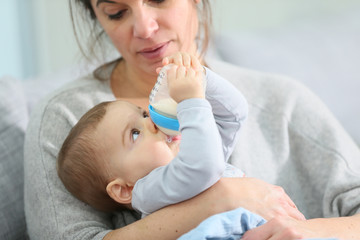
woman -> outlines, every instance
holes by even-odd
[[[245,171],[248,176],[257,177],[285,188],[305,215],[313,220],[304,221],[292,202],[281,188],[253,178],[231,179],[222,179],[210,189],[188,201],[159,210],[145,218],[132,223],[136,218],[132,212],[123,212],[112,215],[98,212],[73,198],[64,188],[57,176],[55,166],[57,154],[63,141],[71,128],[84,113],[99,102],[120,99],[128,100],[143,107],[148,106],[148,96],[156,78],[156,68],[160,67],[163,58],[179,51],[196,54],[200,42],[205,50],[207,38],[206,18],[199,22],[198,8],[208,9],[210,3],[205,0],[77,0],[78,5],[85,9],[94,23],[101,27],[123,58],[99,68],[96,74],[102,81],[91,75],[73,82],[51,95],[39,105],[33,115],[27,131],[25,155],[25,207],[29,236],[34,239],[174,239],[193,228],[208,216],[241,206],[259,214],[270,221],[253,232],[249,231],[247,237],[252,238],[255,233],[258,239],[267,239],[271,236],[285,236],[289,239],[336,236],[351,239],[359,235],[360,216],[356,215],[360,202],[358,198],[360,186],[360,151],[318,99],[297,83],[282,77],[267,75],[242,69],[208,58],[205,63],[216,72],[228,79],[243,92],[249,103],[250,110],[248,121],[242,132],[238,146],[232,157],[232,163]],[[321,219],[321,217],[335,217],[331,219]]]

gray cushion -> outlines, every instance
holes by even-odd
[[[23,152],[24,134],[28,119],[27,107],[21,83],[14,79],[9,77],[4,77],[0,79],[0,194],[0,239],[5,240],[26,239],[26,226],[24,213],[23,194]]]

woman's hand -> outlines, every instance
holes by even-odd
[[[288,240],[316,238],[330,238],[345,239],[349,240],[354,239],[359,239],[360,233],[360,214],[347,217],[321,218],[311,219],[303,221],[294,219],[286,216],[278,217],[272,219],[263,225],[248,231],[243,235],[242,239],[249,239],[266,240],[271,239]]]
[[[258,179],[244,177],[246,178],[223,178],[216,184],[212,188],[219,192],[219,202],[226,202],[223,204],[229,208],[224,210],[225,211],[234,209],[238,207],[242,207],[259,215],[268,220],[278,217],[282,217],[286,216],[298,220],[305,220],[305,218],[301,212],[297,208],[294,203],[281,187],[270,184]]]
[[[308,236],[314,235],[306,228],[307,222],[302,220],[298,220],[285,216],[280,217],[276,217],[272,219],[263,225],[248,231],[243,235],[242,239],[246,240],[249,239],[266,240],[270,239],[279,240],[293,240],[306,238]]]
[[[261,180],[246,177],[244,178],[222,178],[210,188],[193,198],[180,203],[168,206],[157,211],[142,219],[124,227],[113,231],[106,235],[104,239],[154,239],[159,240],[176,239],[185,233],[196,227],[200,222],[215,214],[231,210],[239,207],[243,207],[262,216],[268,220],[277,217],[287,217],[300,220],[304,219],[303,215],[297,210],[294,204],[291,200],[281,188],[267,183]]]

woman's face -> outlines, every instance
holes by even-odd
[[[179,51],[188,52],[192,54],[196,54],[196,45],[195,40],[198,29],[198,20],[196,4],[200,0],[91,0],[93,8],[98,20],[112,41],[114,45],[126,61],[127,66],[140,73],[156,74],[155,69],[161,66],[161,62],[164,57]]]

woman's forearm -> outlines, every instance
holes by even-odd
[[[297,220],[284,217],[275,218],[261,226],[248,231],[244,235],[242,239],[246,240],[249,239],[255,239],[262,240],[271,239],[276,236],[281,236],[281,239],[298,239],[321,238],[333,238],[345,240],[355,240],[359,239],[360,233],[360,214],[348,217],[326,218],[319,218],[307,220]]]
[[[104,239],[106,240],[117,239],[152,239],[161,240],[176,239],[198,225],[201,221],[214,214],[225,211],[227,203],[217,204],[214,196],[218,191],[220,195],[219,188],[215,187],[208,190],[196,197],[178,204],[169,206],[159,210],[142,219],[122,228],[114,230],[107,234]]]
[[[106,235],[105,240],[118,239],[155,239],[159,240],[164,239],[175,239],[197,226],[202,221],[208,217],[218,213],[228,211],[239,207],[243,207],[260,215],[267,219],[279,216],[287,216],[293,219],[304,220],[303,215],[298,211],[293,203],[281,188],[275,186],[253,178],[222,178],[217,183],[207,190],[193,198],[183,202],[163,208],[138,221],[127,226],[113,231]]]
[[[307,220],[307,224],[311,230],[315,233],[314,236],[308,236],[311,237],[321,237],[326,238],[335,237],[341,239],[351,240],[354,239],[358,240],[360,235],[360,214],[348,217],[328,218],[320,218]]]

